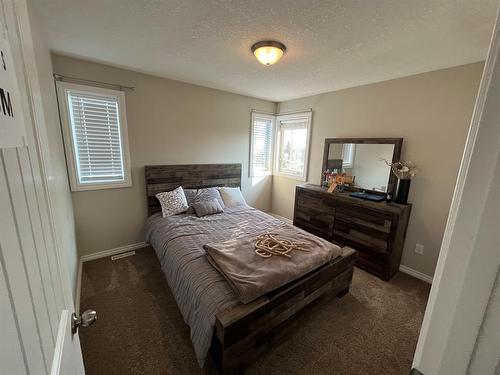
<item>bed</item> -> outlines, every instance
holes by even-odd
[[[229,208],[223,213],[199,218],[192,214],[182,214],[162,219],[160,205],[155,195],[160,192],[169,191],[181,186],[192,189],[220,186],[237,187],[241,186],[241,164],[196,164],[192,165],[162,165],[145,167],[147,202],[149,217],[146,224],[146,238],[156,252],[166,278],[185,321],[190,327],[194,350],[200,366],[214,368],[223,373],[238,373],[253,359],[271,345],[276,345],[280,337],[300,315],[304,308],[327,293],[341,297],[348,292],[351,282],[356,252],[349,248],[341,249],[338,256],[303,276],[246,304],[240,302],[226,280],[208,261],[203,247],[207,242],[223,241],[243,235],[259,234],[287,224],[267,214],[247,206]]]

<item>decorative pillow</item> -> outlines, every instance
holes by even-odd
[[[218,189],[224,203],[225,207],[234,207],[238,206],[247,205],[245,200],[241,193],[240,188],[238,187],[233,188],[229,187],[222,187]]]
[[[203,217],[203,216],[215,214],[224,212],[224,211],[218,200],[215,198],[209,201],[203,201],[197,202],[193,204],[193,207],[198,217]]]
[[[195,198],[198,192],[198,189],[185,189],[183,190],[187,201],[188,206],[193,206],[191,205],[195,202]]]
[[[187,211],[187,213],[191,213],[190,214],[194,213],[193,204],[195,201],[196,196],[198,192],[198,189],[184,189],[184,193],[186,197],[187,203],[189,207]]]
[[[187,200],[182,187],[180,187],[168,192],[164,192],[156,194],[156,196],[160,202],[162,209],[162,216],[166,217],[181,213],[187,210],[188,208]]]
[[[194,197],[192,202],[191,205],[194,205],[194,203],[206,201],[210,201],[214,199],[217,199],[221,207],[224,208],[225,206],[220,194],[219,193],[218,189],[215,187],[212,187],[208,188],[204,188],[198,189],[197,193]]]

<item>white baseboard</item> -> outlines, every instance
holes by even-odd
[[[276,218],[289,224],[293,225],[293,221],[292,220],[279,215],[271,212],[268,213],[268,214]]]
[[[82,279],[82,270],[83,262],[85,262],[102,258],[130,251],[135,250],[148,246],[147,242],[141,242],[137,243],[115,248],[106,250],[86,255],[80,257],[78,268],[77,277],[77,282],[75,300],[75,310],[77,315],[79,314],[80,308],[81,285]]]
[[[140,242],[138,243],[132,244],[124,246],[106,250],[86,255],[80,257],[80,261],[83,262],[94,260],[130,251],[140,249],[149,245],[145,242]]]
[[[404,273],[405,273],[430,284],[432,284],[433,278],[433,277],[415,270],[409,267],[402,265],[400,265],[399,270]]]

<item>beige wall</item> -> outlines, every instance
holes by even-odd
[[[284,112],[312,108],[313,112],[308,181],[318,184],[320,180],[324,139],[332,137],[404,137],[402,158],[414,161],[420,166],[421,172],[412,182],[409,199],[413,206],[403,257],[402,264],[428,275],[433,275],[441,243],[461,158],[484,63],[476,63],[334,92],[286,102],[279,104],[279,112]],[[274,177],[272,188],[272,211],[280,215],[291,218],[293,214],[294,190],[299,182],[281,177]],[[424,255],[415,254],[414,249],[416,242],[425,245]]]
[[[79,254],[83,255],[143,241],[143,226],[147,215],[143,166],[149,164],[208,163],[242,163],[242,190],[248,203],[264,211],[269,211],[271,207],[271,177],[253,180],[248,177],[250,118],[251,108],[274,112],[276,107],[274,103],[202,87],[57,55],[53,55],[54,72],[71,76],[135,86],[135,91],[126,91],[126,103],[133,185],[131,188],[112,189],[72,193]]]
[[[143,226],[146,216],[143,165],[150,164],[232,162],[242,163],[243,172],[242,190],[249,203],[265,211],[272,211],[290,219],[293,215],[294,188],[299,182],[281,177],[251,180],[248,176],[250,109],[274,111],[276,107],[274,103],[62,56],[53,55],[54,72],[63,74],[136,86],[136,91],[126,91],[128,128],[132,169],[133,187],[72,193],[79,254],[83,255],[143,241]],[[452,194],[483,65],[477,63],[285,102],[278,105],[280,112],[313,108],[313,117],[308,182],[318,183],[321,169],[324,137],[404,137],[403,157],[416,162],[423,170],[412,183],[409,199],[414,205],[410,222],[402,264],[429,275],[433,274],[449,208]],[[415,254],[413,250],[417,242],[425,246],[424,255]]]

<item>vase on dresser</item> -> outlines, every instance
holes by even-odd
[[[394,201],[396,203],[401,204],[405,204],[405,206],[408,202],[409,191],[411,183],[411,179],[399,179],[398,181],[398,185],[396,197]]]

